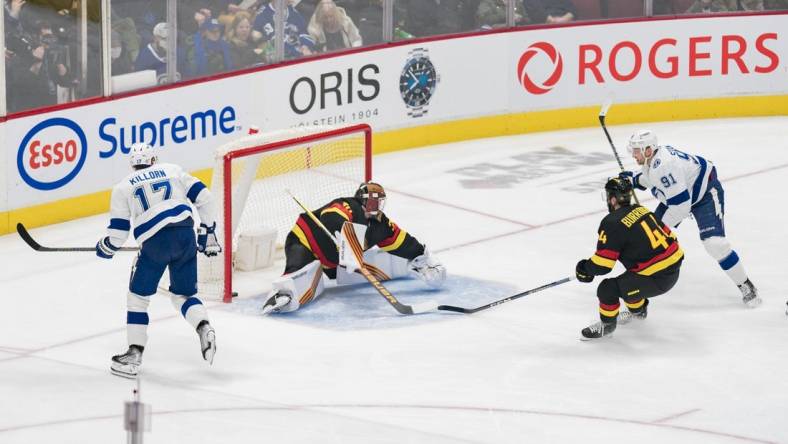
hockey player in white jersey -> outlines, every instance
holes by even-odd
[[[700,156],[687,154],[670,146],[658,146],[656,134],[649,130],[639,130],[630,137],[628,151],[642,168],[641,172],[634,173],[626,171],[621,174],[628,177],[636,188],[650,191],[660,202],[654,213],[668,226],[675,227],[692,213],[698,226],[700,237],[707,252],[718,262],[720,266],[741,291],[743,302],[749,307],[757,307],[761,302],[756,289],[748,277],[738,255],[732,248],[726,237],[724,219],[725,202],[723,188],[717,177],[716,168],[711,162]]]
[[[127,352],[112,357],[111,370],[113,374],[133,378],[137,375],[146,343],[149,318],[147,313],[150,297],[157,292],[157,287],[165,269],[169,269],[170,284],[169,291],[173,305],[198,332],[203,358],[211,364],[216,350],[215,333],[203,304],[197,297],[197,270],[196,255],[198,251],[212,257],[222,251],[215,234],[215,206],[210,192],[202,182],[182,170],[180,166],[164,163],[159,164],[152,147],[144,142],[131,146],[130,163],[134,170],[113,188],[111,199],[110,218],[107,235],[99,240],[96,246],[96,255],[110,260],[131,232],[141,248],[132,269],[127,298],[127,336],[129,347]],[[192,206],[196,208],[201,222],[196,241],[193,223]]]

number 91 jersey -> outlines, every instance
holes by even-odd
[[[179,165],[162,163],[132,172],[114,187],[112,193],[108,234],[113,245],[121,246],[126,239],[133,225],[133,234],[136,240],[140,244],[152,236],[162,228],[168,225],[180,223],[192,225],[192,203],[197,208],[202,222],[211,225],[214,221],[215,213],[210,192],[200,180],[183,171]]]
[[[672,271],[680,267],[684,255],[675,236],[667,226],[645,207],[636,205],[622,207],[608,214],[600,223],[597,250],[588,262],[587,270],[595,275],[605,274],[612,270],[616,261],[620,261],[628,271],[646,276],[651,276],[659,273]]]

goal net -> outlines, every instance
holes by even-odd
[[[338,197],[352,196],[361,182],[371,180],[371,130],[368,125],[363,124],[341,128],[319,127],[294,128],[275,132],[253,134],[223,145],[216,152],[211,188],[218,210],[216,234],[224,251],[211,259],[199,254],[198,273],[200,295],[219,298],[227,302],[231,301],[233,291],[234,263],[239,237],[245,233],[275,229],[276,250],[281,251],[286,237],[302,210],[287,192],[290,192],[309,208],[313,210]]]

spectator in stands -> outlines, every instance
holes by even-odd
[[[226,33],[225,38],[230,47],[230,54],[233,66],[237,69],[244,68],[264,63],[266,62],[266,54],[264,48],[268,46],[268,42],[264,42],[260,44],[255,42],[262,42],[262,35],[257,31],[252,31],[251,26],[251,16],[248,12],[240,11],[235,14],[232,22]]]
[[[198,76],[210,75],[228,71],[233,69],[233,65],[230,54],[230,45],[222,38],[223,32],[223,26],[219,23],[217,19],[209,19],[204,21],[200,27],[200,31],[194,36],[194,74]]]
[[[357,11],[355,15],[351,14],[346,7],[346,11],[350,15],[359,30],[364,45],[371,45],[383,42],[383,0],[360,0]],[[394,23],[395,35],[404,25],[404,18],[406,15],[406,11],[401,1],[394,3]]]
[[[357,47],[362,46],[362,39],[358,29],[353,22],[344,9],[336,5],[333,0],[321,0],[311,19],[307,30],[314,40],[316,45],[316,49],[321,52],[326,52],[353,47]]]
[[[284,12],[285,18],[285,28],[284,32],[285,48],[285,59],[291,59],[313,54],[315,47],[314,41],[311,36],[307,33],[307,25],[305,20],[295,8],[296,0],[288,0],[288,4],[287,8]],[[273,0],[269,0],[268,3],[259,10],[254,22],[253,30],[261,32],[264,41],[269,41],[274,39],[276,33],[274,20],[275,12]]]
[[[481,0],[477,8],[476,15],[476,28],[493,27],[499,27],[506,26],[507,22],[507,18],[508,0]],[[530,23],[530,21],[524,10],[522,0],[513,0],[515,3],[515,25],[524,25]]]
[[[113,76],[126,74],[134,71],[134,65],[132,56],[124,47],[122,38],[118,32],[112,30],[111,37],[111,56],[112,60],[111,65],[111,75]]]
[[[543,23],[552,24],[557,24],[570,22],[574,20],[577,14],[574,6],[570,0],[529,0],[525,5],[526,11],[529,11],[529,15],[533,18],[543,10],[546,17]]]
[[[728,11],[724,1],[722,0],[695,0],[695,2],[688,8],[687,13],[711,13],[724,12]]]
[[[155,70],[159,78],[166,73],[167,63],[166,57],[167,51],[167,40],[169,32],[169,28],[167,23],[161,22],[154,27],[152,33],[152,41],[143,49],[139,53],[134,66],[135,71],[150,70]]]
[[[39,21],[35,23],[36,32],[34,36],[18,36],[18,40],[10,43],[11,54],[6,54],[7,59],[11,58],[12,65],[10,74],[12,75],[15,88],[21,88],[21,93],[13,101],[18,110],[28,109],[58,104],[58,87],[69,88],[74,85],[74,80],[68,67],[67,52],[63,46],[59,44],[50,24],[45,21]]]

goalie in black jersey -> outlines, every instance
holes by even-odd
[[[631,318],[646,319],[649,298],[663,294],[670,290],[678,280],[680,267],[684,256],[676,237],[666,225],[645,207],[631,204],[632,192],[631,182],[625,178],[617,177],[608,180],[605,186],[605,192],[609,213],[601,222],[598,234],[597,250],[591,258],[580,260],[576,267],[576,278],[582,282],[591,282],[595,275],[604,275],[611,271],[618,260],[628,269],[617,277],[603,280],[597,290],[601,321],[583,329],[581,333],[584,339],[595,339],[612,333],[616,328],[619,317],[620,299],[624,300],[629,311],[621,313],[621,323],[628,322]]]
[[[337,198],[312,213],[333,236],[329,236],[307,213],[300,214],[285,241],[286,266],[282,277],[273,282],[273,290],[263,306],[263,313],[293,311],[315,299],[322,293],[324,286],[322,276],[337,280],[338,285],[352,284],[366,281],[360,274],[348,272],[340,261],[337,244],[342,242],[342,226],[347,221],[352,222],[358,237],[364,248],[364,266],[380,281],[409,275],[417,277],[433,288],[438,288],[443,284],[446,274],[445,267],[414,237],[391,221],[383,212],[387,195],[382,186],[373,182],[366,182],[361,184],[354,196]]]

